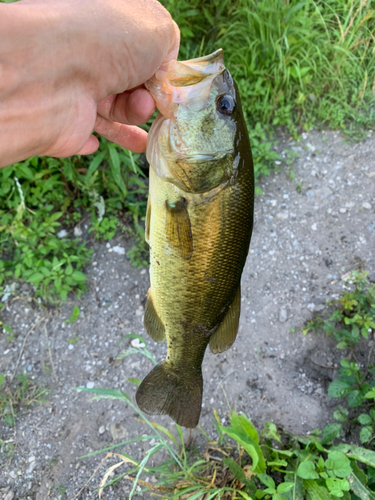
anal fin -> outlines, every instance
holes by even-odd
[[[215,332],[211,336],[209,342],[210,350],[214,353],[220,353],[230,348],[234,342],[237,335],[240,315],[241,297],[241,290],[239,285],[233,301],[225,317]]]
[[[144,320],[144,325],[150,337],[155,341],[159,343],[163,342],[165,339],[165,329],[164,325],[156,311],[153,301],[151,288],[150,288],[147,295],[147,299],[145,307]]]

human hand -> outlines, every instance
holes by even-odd
[[[90,133],[94,130],[108,139],[132,151],[139,152],[145,150],[147,133],[135,125],[147,122],[155,108],[154,101],[143,85],[163,63],[177,57],[179,42],[179,30],[166,10],[155,0],[43,0],[24,0],[14,4],[0,4],[0,31],[2,35],[0,46],[0,67],[5,69],[5,77],[0,84],[0,167],[35,155],[63,157],[75,154],[91,154],[98,148],[98,139]]]

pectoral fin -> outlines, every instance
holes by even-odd
[[[220,353],[226,350],[234,343],[238,330],[240,314],[241,296],[241,291],[239,285],[234,299],[226,315],[216,331],[212,335],[209,342],[210,350],[214,353]]]
[[[153,302],[152,296],[151,289],[149,289],[146,303],[145,308],[144,321],[144,325],[150,337],[155,341],[159,343],[163,342],[165,339],[165,328],[163,323],[158,315]]]
[[[166,234],[170,245],[174,250],[178,252],[183,259],[189,260],[193,252],[193,241],[190,220],[186,200],[183,198],[173,203],[166,200],[167,217],[166,218]]]

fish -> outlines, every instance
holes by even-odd
[[[168,414],[178,425],[190,428],[196,427],[200,417],[203,393],[202,364],[207,345],[214,354],[227,350],[234,342],[238,331],[241,300],[240,279],[247,258],[253,226],[254,182],[253,163],[249,139],[237,86],[224,64],[223,51],[220,49],[209,55],[185,61],[173,60],[163,67],[145,84],[154,99],[159,112],[149,131],[146,156],[150,165],[149,190],[145,227],[145,238],[150,248],[150,283],[144,313],[144,326],[149,336],[158,343],[167,340],[167,354],[165,360],[155,366],[138,387],[136,401],[140,409],[147,414]]]

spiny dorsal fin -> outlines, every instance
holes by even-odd
[[[239,285],[234,299],[226,315],[216,331],[211,336],[209,342],[210,350],[214,353],[220,353],[226,350],[234,343],[238,330],[240,314],[241,296],[241,291]]]
[[[186,199],[182,198],[174,203],[166,201],[167,214],[166,221],[166,233],[169,243],[180,255],[184,260],[189,260],[193,252],[193,242],[190,219],[187,207]]]
[[[147,299],[145,307],[144,321],[144,325],[150,337],[155,341],[159,343],[163,342],[165,339],[165,328],[161,320],[156,311],[153,301],[151,288],[150,288],[147,295]]]

